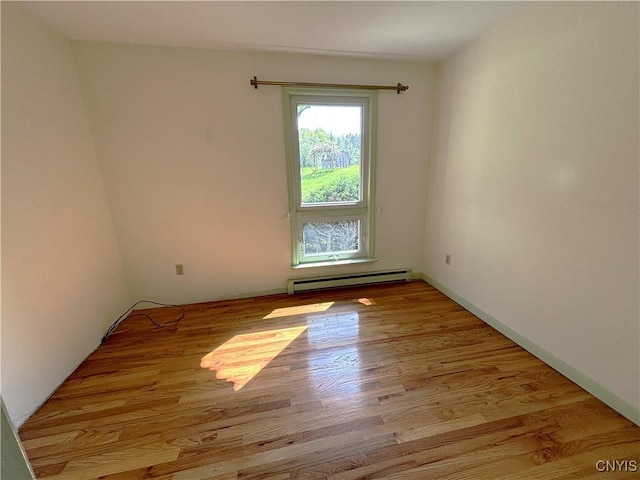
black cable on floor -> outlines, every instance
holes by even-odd
[[[139,300],[130,307],[121,315],[120,315],[116,321],[112,323],[103,337],[101,343],[104,343],[107,339],[123,321],[127,318],[138,316],[146,317],[154,326],[161,328],[176,323],[184,317],[185,313],[185,309],[179,305],[167,304],[146,300]],[[139,303],[149,303],[160,306],[167,307],[175,307],[181,310],[180,317],[161,323],[156,322],[150,315],[140,312],[129,315]]]

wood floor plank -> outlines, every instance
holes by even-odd
[[[633,460],[640,466],[640,428],[614,411],[424,282],[384,285],[187,305],[183,319],[164,328],[155,328],[142,316],[130,316],[63,384],[21,428],[20,435],[38,478],[53,480],[72,479],[130,480],[329,479],[557,479],[606,478],[594,468],[596,460]],[[144,311],[163,323],[175,317],[178,310],[157,308]],[[637,471],[612,473],[608,478],[637,478]]]
[[[152,443],[131,448],[119,450],[115,449],[101,454],[69,461],[60,474],[49,477],[53,480],[66,479],[80,480],[99,475],[106,475],[148,466],[177,459],[180,449],[162,444],[156,444]]]

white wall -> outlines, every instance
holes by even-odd
[[[2,395],[12,420],[19,425],[32,413],[98,344],[107,327],[128,304],[124,273],[89,124],[83,106],[69,42],[40,23],[13,3],[2,2],[2,356]]]
[[[376,255],[380,262],[365,267],[341,267],[341,271],[421,266],[428,145],[433,84],[433,67],[419,64],[294,55],[227,52],[193,49],[79,42],[74,45],[85,100],[105,176],[105,182],[133,296],[164,302],[199,302],[285,288],[288,277],[323,274],[328,270],[291,270],[289,221],[285,218],[288,208],[281,91],[278,87],[251,88],[248,81],[255,75],[265,80],[390,84],[400,82],[410,85],[409,91],[399,96],[394,92],[380,92],[377,206],[383,210],[377,215]],[[176,276],[174,264],[184,263],[185,276]]]
[[[438,67],[439,102],[433,154],[429,172],[424,271],[431,278],[579,372],[634,409],[640,408],[639,219],[639,47],[638,3],[554,3],[534,5]],[[453,256],[450,267],[443,262],[447,252]]]

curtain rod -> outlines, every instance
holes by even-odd
[[[372,85],[350,84],[311,83],[309,82],[292,82],[270,81],[258,80],[255,75],[250,81],[250,85],[257,89],[259,85],[285,86],[298,87],[304,87],[339,88],[363,89],[370,90],[395,90],[399,94],[409,89],[409,86],[403,85],[400,83],[394,86],[390,85]]]

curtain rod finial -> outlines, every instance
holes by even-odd
[[[408,90],[409,88],[409,86],[403,85],[400,83],[398,83],[397,86],[397,94],[401,94],[400,93]]]

